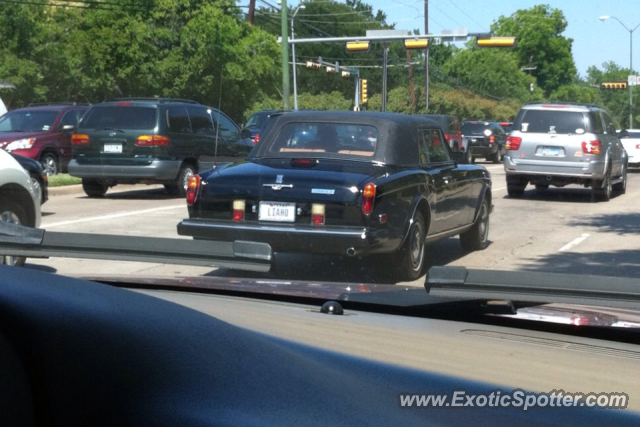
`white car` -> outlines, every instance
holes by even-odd
[[[618,136],[628,155],[628,167],[640,167],[640,129],[629,129],[618,132]]]
[[[2,221],[34,227],[39,227],[41,219],[41,191],[35,187],[30,176],[14,158],[7,152],[0,150],[0,221]],[[0,256],[0,264],[7,264],[16,266],[20,266],[24,265],[26,258],[13,256]]]

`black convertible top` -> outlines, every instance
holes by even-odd
[[[433,128],[440,129],[439,125],[434,121],[423,116],[394,113],[368,112],[334,111],[305,111],[303,112],[291,112],[276,116],[266,131],[266,135],[257,148],[249,155],[248,159],[255,159],[267,156],[268,148],[284,126],[290,123],[335,123],[374,126],[378,132],[378,146],[373,157],[366,160],[398,165],[410,165],[418,163],[419,155],[417,147],[418,128]]]

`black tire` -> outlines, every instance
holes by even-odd
[[[510,197],[514,198],[518,198],[523,196],[525,189],[525,187],[511,184],[507,184],[507,192]]]
[[[627,166],[626,164],[623,168],[622,177],[622,182],[615,184],[612,186],[612,190],[621,195],[626,193],[627,179]]]
[[[482,203],[478,217],[472,227],[468,230],[460,235],[461,246],[465,252],[470,252],[485,249],[488,245],[488,240],[490,219],[491,207],[488,199],[485,197]]]
[[[97,180],[91,179],[82,179],[82,186],[85,193],[88,197],[93,198],[103,197],[106,193],[108,189],[108,185],[105,184]]]
[[[35,224],[30,224],[25,209],[19,204],[14,201],[8,200],[0,200],[0,221],[8,222],[19,225],[25,225],[32,226]],[[8,256],[0,256],[0,264],[9,265],[20,267],[24,266],[27,257],[21,256]]]
[[[471,152],[468,148],[465,152],[465,156],[464,161],[465,164],[472,164],[473,162],[473,160]]]
[[[491,160],[494,164],[499,164],[501,159],[500,151],[499,149],[487,160]]]
[[[613,190],[611,179],[611,165],[608,165],[603,180],[594,180],[592,184],[592,196],[595,201],[599,201],[608,202],[611,198]]]
[[[42,166],[44,172],[49,176],[57,175],[60,171],[59,165],[58,158],[54,153],[46,152],[41,155],[40,162]]]
[[[537,191],[544,191],[548,190],[549,186],[550,185],[544,184],[536,184],[535,187]]]
[[[393,262],[396,273],[396,279],[403,281],[414,281],[421,277],[425,266],[426,236],[427,230],[425,224],[424,218],[421,212],[416,211],[406,239],[402,246],[396,253]]]
[[[182,198],[186,197],[187,189],[189,178],[197,173],[196,169],[193,165],[188,163],[184,163],[179,171],[178,176],[174,184],[169,185],[169,191],[176,196]],[[164,187],[167,188],[167,186]]]

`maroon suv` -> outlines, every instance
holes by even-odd
[[[68,104],[33,104],[29,107],[13,110],[0,117],[0,148],[12,153],[31,158],[40,162],[48,175],[52,175],[66,171],[67,166],[72,157],[71,142],[71,136],[81,117],[88,108],[88,105]]]

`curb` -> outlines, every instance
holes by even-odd
[[[82,184],[74,184],[70,185],[55,187],[48,187],[48,191],[49,197],[51,197],[74,194],[83,193]]]

